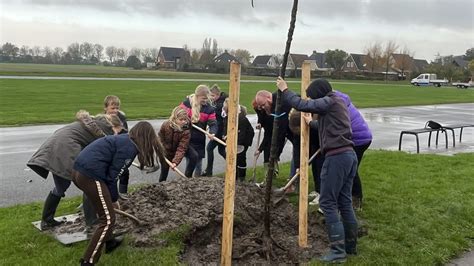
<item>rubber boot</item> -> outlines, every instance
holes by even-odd
[[[354,211],[361,211],[362,209],[362,198],[356,196],[352,196],[352,204]]]
[[[328,234],[330,245],[330,251],[326,254],[321,257],[320,261],[324,262],[333,263],[342,263],[346,261],[346,254],[344,240],[345,242],[344,228],[342,222],[336,222],[338,223],[328,224],[327,226]]]
[[[358,228],[358,224],[356,223],[343,223],[345,236],[345,249],[347,254],[353,255],[357,255],[357,246]]]
[[[105,246],[105,253],[107,254],[112,252],[113,251],[122,244],[123,240],[123,238],[121,237],[115,237],[110,240],[106,241]]]
[[[54,195],[51,191],[48,195],[44,204],[41,223],[41,230],[45,230],[59,225],[63,223],[54,219],[55,213],[61,199],[61,198],[62,197]]]
[[[91,263],[90,263],[83,260],[85,259],[80,259],[80,265],[83,266],[92,266],[95,264]]]

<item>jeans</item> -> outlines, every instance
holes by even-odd
[[[361,199],[363,198],[362,187],[361,181],[358,170],[363,157],[364,152],[367,150],[371,143],[370,141],[369,143],[362,145],[353,147],[356,154],[358,161],[358,165],[356,173],[354,180],[353,185],[352,195]]]
[[[327,224],[331,224],[340,222],[338,212],[339,211],[344,222],[347,223],[357,223],[352,204],[352,190],[353,180],[357,170],[357,158],[355,152],[351,150],[336,155],[326,156],[321,173],[321,183],[320,206],[323,211]]]
[[[199,155],[195,149],[191,146],[188,146],[188,148],[186,152],[185,157],[187,159],[185,173],[184,173],[186,177],[192,177],[192,175],[196,167],[196,165],[199,159]]]
[[[214,151],[214,150],[217,146],[219,154],[224,158],[225,158],[225,146],[222,145],[217,142],[218,141],[210,140],[206,147],[207,157],[206,175],[210,175],[209,176],[213,174]]]

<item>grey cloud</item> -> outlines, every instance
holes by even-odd
[[[383,0],[300,0],[298,13],[304,25],[311,26],[315,21],[339,19],[343,18],[347,21],[363,19],[377,24],[382,22],[387,24],[398,25],[402,28],[407,28],[414,25],[422,25],[447,28],[454,30],[473,30],[473,16],[472,12],[474,7],[472,0],[403,0],[399,1]],[[191,15],[224,19],[231,19],[241,23],[257,24],[268,27],[275,27],[280,23],[287,24],[292,3],[292,0],[254,0],[255,8],[251,7],[250,0],[123,0],[23,0],[24,4],[31,5],[70,8],[81,8],[94,9],[106,12],[134,13],[167,17],[175,17]],[[269,22],[268,18],[273,18]]]

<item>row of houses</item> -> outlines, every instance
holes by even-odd
[[[424,71],[429,64],[425,59],[416,59],[406,54],[392,54],[389,59],[389,67],[387,72],[387,66],[381,66],[372,62],[373,60],[367,55],[361,54],[349,53],[341,68],[336,70],[342,72],[359,73],[380,73],[397,75],[402,77],[411,76],[412,73],[420,73]],[[312,71],[329,72],[336,71],[327,62],[325,53],[320,53],[313,51],[312,55],[298,54],[290,54],[288,58],[287,69],[292,70],[301,70],[303,62],[310,61]],[[184,48],[161,47],[157,58],[156,65],[161,68],[176,69],[181,69],[185,57],[189,56]],[[259,55],[254,58],[252,64],[248,67],[261,71],[258,73],[263,73],[267,72],[272,73],[280,67],[278,60],[275,55]],[[212,59],[213,63],[225,67],[232,61],[239,61],[233,56],[226,51]],[[468,62],[460,56],[455,56],[452,63],[462,68],[467,68]]]

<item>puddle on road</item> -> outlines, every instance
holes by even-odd
[[[404,122],[402,117],[400,116],[389,115],[385,115],[378,113],[362,113],[366,121],[371,122],[393,123],[397,123]]]

